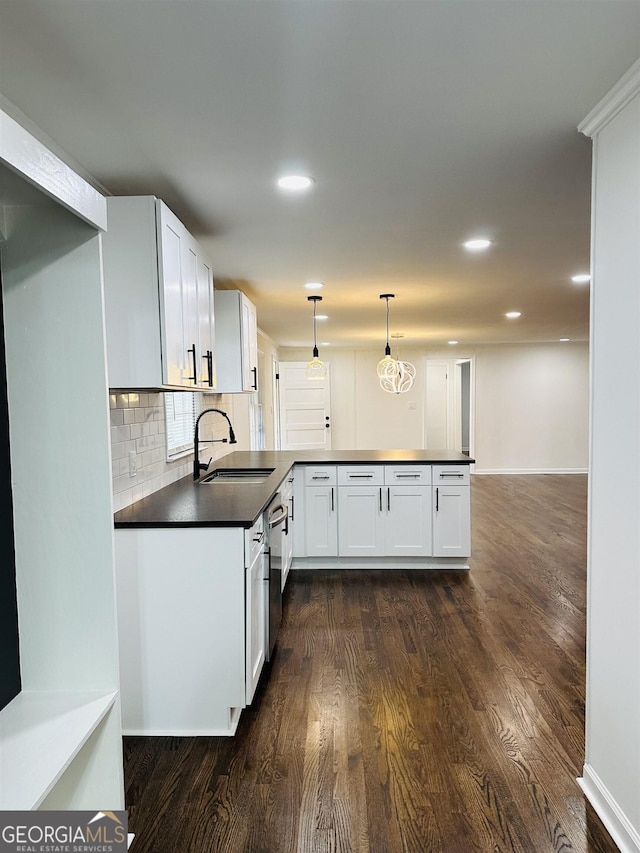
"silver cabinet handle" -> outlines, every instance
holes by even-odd
[[[286,519],[288,515],[288,510],[286,506],[282,503],[273,508],[269,515],[268,523],[270,528],[274,527],[278,525]]]
[[[406,474],[396,473],[395,475],[396,479],[418,479],[422,476],[421,475],[420,473],[412,473]]]
[[[314,480],[327,480],[331,478],[327,475],[313,475],[312,478]]]
[[[349,473],[348,475],[349,479],[369,479],[373,478],[374,475],[371,473],[361,474]]]
[[[440,478],[462,478],[465,476],[464,473],[454,472],[450,473],[442,472],[439,474]]]

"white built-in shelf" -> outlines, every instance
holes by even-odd
[[[28,810],[38,808],[117,700],[117,692],[73,691],[23,691],[0,712],[0,810]]]

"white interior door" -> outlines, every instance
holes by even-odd
[[[449,373],[450,367],[448,361],[427,360],[426,365],[425,434],[425,449],[450,449],[449,427],[450,423],[449,410]]]
[[[279,362],[280,433],[281,439],[280,446],[282,450],[331,449],[330,376],[328,364],[326,377],[322,379],[307,379],[305,375],[306,362]]]

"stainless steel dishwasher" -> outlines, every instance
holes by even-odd
[[[282,501],[278,492],[267,510],[267,528],[268,532],[266,574],[267,592],[265,596],[266,608],[265,624],[266,628],[266,660],[271,661],[282,616],[282,573],[283,539],[288,533],[288,508]]]

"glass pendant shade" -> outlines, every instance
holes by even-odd
[[[394,298],[394,294],[381,294],[380,299],[386,299],[386,340],[385,355],[377,365],[377,373],[381,388],[390,393],[403,393],[410,390],[413,384],[415,376],[415,368],[411,363],[401,361],[392,357],[389,342],[389,299]]]
[[[309,301],[313,302],[313,332],[314,338],[313,357],[307,364],[305,371],[305,377],[308,379],[324,379],[327,374],[327,367],[325,363],[319,359],[319,355],[316,338],[316,305],[318,301],[322,301],[322,297],[315,295],[307,297]]]

